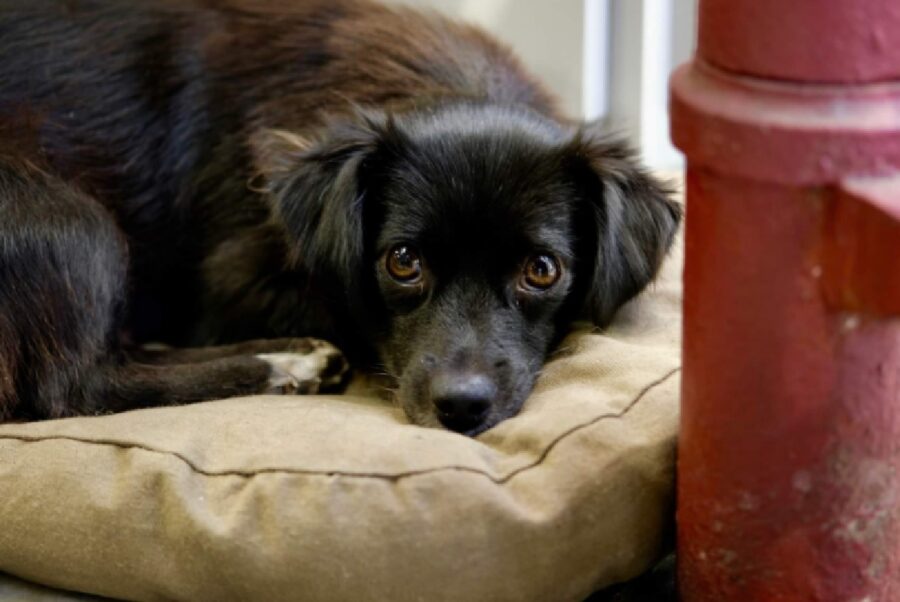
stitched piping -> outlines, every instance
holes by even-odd
[[[514,469],[503,476],[494,476],[482,470],[464,466],[449,465],[391,474],[383,474],[335,470],[331,471],[284,468],[267,468],[246,471],[238,470],[209,471],[198,466],[191,460],[179,452],[161,450],[135,443],[126,443],[104,439],[91,440],[67,436],[32,437],[19,435],[0,435],[0,440],[15,440],[23,442],[37,442],[57,440],[65,440],[88,444],[113,446],[123,449],[138,449],[149,452],[171,456],[178,458],[194,472],[208,477],[225,476],[236,476],[248,478],[262,474],[291,474],[328,476],[395,481],[411,477],[446,471],[466,472],[482,476],[499,485],[505,484],[515,477],[542,464],[557,445],[573,434],[607,419],[622,418],[632,410],[651,390],[664,383],[682,369],[677,367],[647,385],[619,412],[603,414],[583,423],[574,426],[554,438],[534,461]]]

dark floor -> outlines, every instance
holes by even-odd
[[[675,554],[668,556],[651,572],[635,580],[597,593],[588,598],[585,602],[677,602]]]

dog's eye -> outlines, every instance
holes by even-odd
[[[533,256],[527,260],[522,273],[522,281],[527,288],[541,290],[546,290],[553,286],[559,279],[561,275],[561,270],[556,259],[549,255],[543,254]]]
[[[417,252],[411,246],[405,245],[397,245],[388,252],[386,260],[386,268],[391,277],[400,282],[407,284],[414,283],[421,279],[422,275],[422,262]]]

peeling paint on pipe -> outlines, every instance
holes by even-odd
[[[701,48],[696,62],[675,74],[672,85],[672,138],[688,157],[683,398],[678,480],[679,586],[685,601],[840,601],[895,602],[900,599],[900,177],[900,88],[880,81],[900,64],[900,54],[883,65],[873,58],[900,50],[867,46],[873,38],[860,34],[858,21],[840,16],[864,9],[883,32],[900,31],[900,11],[894,0],[796,0],[704,0],[701,4]],[[821,42],[813,56],[802,37],[790,33],[805,24],[811,32],[821,29],[841,43]],[[745,50],[754,38],[762,49]],[[789,22],[770,25],[780,14]]]

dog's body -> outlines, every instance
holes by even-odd
[[[524,72],[510,54],[475,29],[359,0],[228,0],[213,4],[192,0],[0,0],[0,419],[52,417],[284,389],[312,390],[339,382],[344,366],[334,349],[319,341],[284,337],[317,337],[337,344],[359,363],[378,364],[400,380],[400,400],[414,421],[474,433],[515,412],[530,389],[538,366],[571,320],[584,315],[601,324],[652,278],[670,242],[680,213],[620,147],[560,119],[548,94]],[[151,341],[180,347],[236,344],[221,348],[157,352],[136,346]]]

